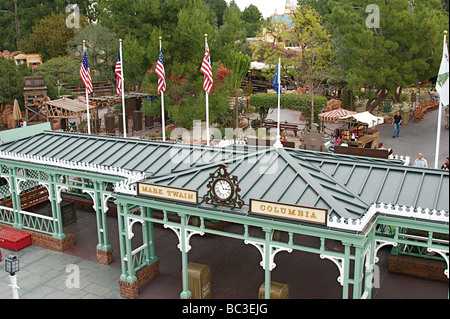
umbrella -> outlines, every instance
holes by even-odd
[[[351,115],[357,114],[357,112],[352,111],[340,108],[334,110],[319,114],[319,117],[322,121],[327,122],[333,122],[337,119],[343,117],[345,117]]]
[[[23,119],[22,114],[20,110],[19,104],[17,100],[17,99],[14,100],[13,115],[13,119],[17,121],[19,121]]]

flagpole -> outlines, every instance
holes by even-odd
[[[206,95],[206,127],[207,141],[207,145],[210,146],[210,136],[209,119],[209,95],[207,91],[205,91]],[[205,49],[208,45],[207,44],[207,40],[208,36],[209,35],[205,34]]]
[[[436,143],[435,164],[434,168],[437,169],[438,169],[439,160],[440,142],[441,131],[442,113],[442,105],[440,97],[439,99],[439,104],[438,113],[439,111],[438,118],[437,136]]]
[[[437,136],[436,141],[435,160],[435,164],[434,168],[438,170],[439,161],[440,141],[441,133],[442,113],[443,109],[442,106],[443,102],[442,104],[441,94],[439,94],[439,104],[438,113],[439,111],[438,117]],[[447,43],[446,39],[448,31],[444,31],[444,49],[447,44]],[[445,54],[445,51],[442,53]]]
[[[90,114],[89,101],[88,91],[87,87],[85,87],[86,99],[87,117],[88,134],[91,134],[90,118]],[[87,41],[83,40],[83,56],[86,51],[85,42]]]
[[[164,91],[161,91],[161,109],[162,127],[162,133],[163,141],[166,142],[165,124],[165,116],[164,99]],[[159,39],[160,49],[160,53],[162,49],[162,38],[160,35]]]
[[[278,102],[278,113],[277,118],[278,116],[277,128],[277,132],[276,141],[274,145],[275,148],[282,148],[283,146],[281,142],[281,132],[280,128],[281,114],[281,74],[280,70],[281,64],[281,58],[279,58],[278,69],[277,74],[278,72],[278,80],[277,78],[278,84],[277,88]]]
[[[126,138],[127,136],[126,109],[124,91],[124,77],[123,66],[124,64],[122,50],[122,39],[119,39],[120,46],[119,51],[121,63],[121,69],[122,85],[122,89],[121,87],[122,93],[122,105],[123,121],[123,125],[124,137]]]

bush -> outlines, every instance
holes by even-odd
[[[288,109],[301,111],[306,118],[310,118],[311,112],[311,95],[283,94],[281,95],[280,104],[282,109]],[[262,120],[266,118],[269,111],[271,109],[277,108],[278,104],[278,99],[277,94],[269,93],[267,94],[255,94],[250,97],[250,105],[256,108]],[[322,110],[322,106],[327,106],[327,98],[322,96],[315,96],[314,99],[315,119],[314,122],[320,124],[318,116]]]

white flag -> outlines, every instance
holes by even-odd
[[[444,42],[443,55],[441,64],[437,80],[436,86],[436,90],[440,97],[441,103],[445,106],[449,105],[449,57],[446,38],[446,34],[444,37]]]

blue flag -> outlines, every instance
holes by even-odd
[[[275,76],[272,84],[274,89],[275,89],[276,93],[279,94],[281,93],[281,83],[279,83],[279,65],[278,63],[277,68],[275,74]]]

